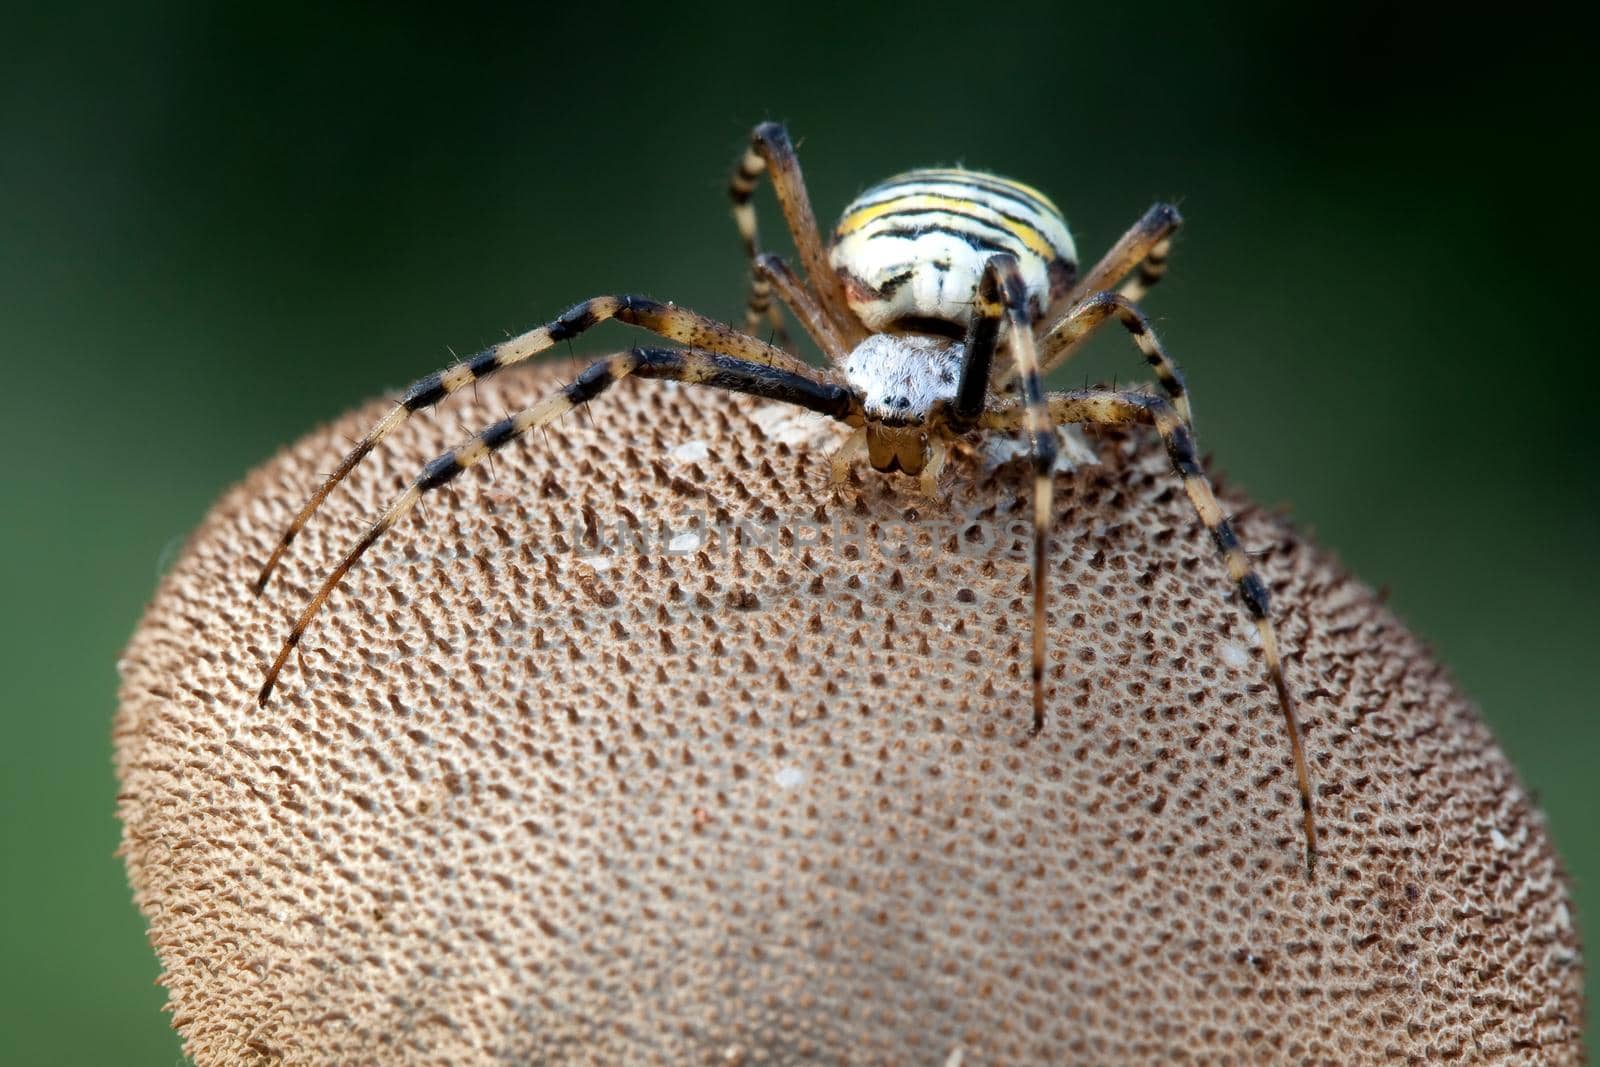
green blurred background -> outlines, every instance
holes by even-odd
[[[273,5],[269,14],[206,4],[9,11],[0,21],[0,358],[4,358],[3,650],[4,778],[0,1030],[12,1063],[172,1063],[182,1059],[119,860],[109,737],[119,653],[162,569],[218,493],[273,451],[349,405],[601,291],[646,291],[728,317],[739,310],[743,269],[723,187],[750,125],[769,116],[791,123],[820,213],[828,220],[864,185],[911,165],[966,162],[1036,183],[1062,204],[1089,259],[1156,197],[1180,197],[1188,219],[1170,276],[1148,305],[1192,383],[1204,439],[1217,464],[1266,503],[1284,503],[1426,637],[1478,701],[1548,813],[1591,930],[1600,907],[1593,665],[1600,551],[1591,290],[1593,108],[1582,32],[1531,14],[1490,28],[1355,3],[1323,15],[1309,10],[1029,4],[935,7],[701,4],[691,14],[612,3],[569,13]],[[1108,337],[1090,355],[1091,376],[1137,374],[1126,339]],[[629,339],[615,327],[588,344],[598,352]]]

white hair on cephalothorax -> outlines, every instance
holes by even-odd
[[[958,389],[964,348],[961,343],[930,336],[875,334],[868,337],[848,355],[842,365],[847,381],[861,396],[864,409],[869,417],[894,422],[918,423],[925,420],[937,402],[953,400]]]

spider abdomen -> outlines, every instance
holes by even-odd
[[[921,333],[960,338],[972,317],[972,296],[988,259],[999,252],[1014,255],[1020,266],[1035,321],[1072,285],[1076,271],[1075,247],[1062,215],[1049,199],[1027,185],[983,173],[956,169],[919,169],[896,176],[865,191],[846,208],[834,232],[829,262],[842,278],[850,308],[872,332]]]

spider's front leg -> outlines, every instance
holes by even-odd
[[[413,414],[435,405],[459,389],[527,360],[610,319],[640,327],[675,342],[799,374],[811,373],[808,365],[783,351],[690,310],[638,295],[597,296],[573,306],[553,321],[481,351],[455,365],[415,381],[404,392],[399,402],[358,442],[291,521],[260,572],[253,589],[260,595],[293,540],[336,486],[383,440]]]
[[[772,280],[760,270],[756,260],[760,253],[757,222],[752,197],[762,174],[768,174],[805,272],[814,304],[844,341],[841,351],[847,351],[866,337],[864,329],[849,310],[839,278],[831,268],[791,139],[782,123],[766,122],[753,129],[749,146],[741,158],[729,183],[735,219],[752,269],[752,288],[746,318],[747,329],[754,330],[769,306]],[[828,346],[814,336],[826,352]],[[797,315],[803,314],[791,304]]]
[[[1079,279],[1061,303],[1070,308],[1090,294],[1111,289],[1137,268],[1138,276],[1124,284],[1120,294],[1134,302],[1141,300],[1147,291],[1164,277],[1172,237],[1182,224],[1182,219],[1175,205],[1157,202],[1102,256],[1098,263]]]
[[[782,258],[770,253],[760,253],[755,258],[753,269],[756,278],[775,288],[780,298],[797,317],[813,341],[834,365],[838,365],[846,358],[851,348],[832,320],[824,313],[807,286],[792,270]]]
[[[1314,874],[1317,855],[1317,843],[1310,778],[1293,694],[1286,679],[1266,587],[1254,568],[1217,501],[1210,482],[1199,461],[1190,427],[1174,406],[1156,395],[1127,391],[1089,389],[1050,394],[1046,400],[1053,425],[1076,423],[1109,426],[1150,425],[1160,434],[1173,467],[1202,524],[1209,532],[1259,636],[1268,676],[1278,702],[1288,736],[1301,807],[1307,867]],[[1033,427],[1034,421],[1030,408],[1011,398],[996,401],[980,415],[979,424],[983,429],[1012,432]]]
[[[1031,668],[1033,717],[1029,740],[1042,730],[1045,719],[1043,680],[1046,657],[1046,560],[1049,530],[1053,512],[1054,471],[1058,442],[1050,419],[1033,336],[1027,289],[1016,258],[1002,253],[987,260],[975,295],[973,316],[965,340],[962,372],[946,418],[950,429],[958,434],[978,425],[989,396],[991,373],[1003,326],[1009,326],[1007,337],[1021,386],[1021,423],[1030,435],[1035,487],[1032,557],[1033,637]]]
[[[258,695],[258,703],[264,707],[290,654],[301,641],[311,621],[362,555],[412,510],[424,494],[445,485],[504,446],[594,398],[627,376],[663,379],[708,386],[793,404],[846,422],[859,417],[858,405],[849,390],[815,369],[782,367],[702,350],[661,348],[639,348],[597,361],[566,386],[531,407],[495,423],[465,443],[431,461],[333,569],[302,612],[269,670]]]
[[[1187,388],[1180,370],[1167,354],[1148,319],[1133,301],[1123,294],[1104,290],[1092,294],[1074,306],[1053,326],[1043,333],[1040,345],[1043,366],[1046,373],[1066,362],[1092,334],[1107,322],[1116,321],[1129,333],[1175,409],[1184,420],[1192,424],[1192,413]]]
[[[1174,406],[1186,421],[1193,422],[1190,404],[1181,372],[1165,351],[1147,317],[1136,302],[1163,276],[1172,236],[1182,222],[1175,206],[1158,202],[1102,258],[1057,306],[1066,309],[1047,325],[1041,323],[1035,333],[1045,374],[1064,364],[1101,325],[1114,319],[1129,333]],[[1111,288],[1137,266],[1139,276],[1115,291]],[[998,375],[995,385],[1003,385],[1012,375],[1007,369]]]

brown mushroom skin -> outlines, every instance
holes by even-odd
[[[115,732],[126,862],[188,1053],[199,1063],[945,1063],[959,1049],[964,1065],[1122,1062],[1580,1062],[1583,971],[1565,878],[1539,813],[1469,701],[1372,593],[1283,523],[1224,493],[1272,591],[1309,744],[1324,858],[1314,883],[1303,866],[1289,752],[1244,617],[1154,438],[1110,433],[1092,439],[1101,461],[1058,478],[1047,728],[1021,747],[1029,722],[1027,561],[1004,532],[1029,517],[1024,465],[987,473],[974,456],[953,460],[935,501],[908,479],[863,473],[829,484],[830,427],[713,392],[636,381],[443,491],[354,570],[262,710],[253,701],[264,667],[313,584],[408,477],[474,427],[533,401],[571,366],[511,373],[404,427],[327,503],[264,598],[251,595],[250,578],[317,476],[382,408],[371,404],[285,450],[224,496],[164,580],[125,653]],[[689,531],[696,515],[720,529],[700,548]]]

